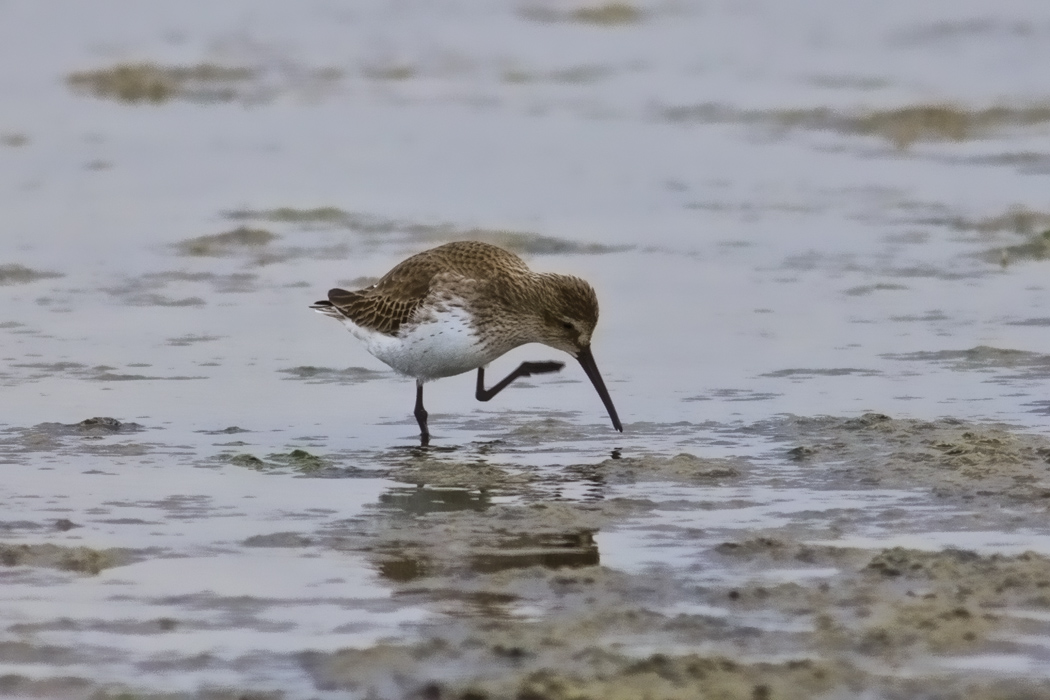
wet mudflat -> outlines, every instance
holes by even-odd
[[[982,3],[806,3],[387,4],[187,3],[161,11],[116,2],[0,6],[0,81],[6,112],[0,119],[0,392],[0,696],[53,698],[1050,698],[1050,435],[1047,431],[1050,97],[1045,85],[1050,14],[1042,3],[1018,1],[990,9]],[[369,356],[344,330],[306,308],[332,286],[365,286],[403,257],[443,241],[488,240],[522,254],[534,269],[579,274],[596,286],[603,311],[593,349],[626,428],[618,435],[578,367],[521,382],[487,405],[473,401],[473,375],[442,380],[427,388],[433,446],[417,447],[412,385]],[[493,364],[493,376],[526,360],[561,359],[554,350],[528,346]]]

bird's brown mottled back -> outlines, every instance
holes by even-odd
[[[531,272],[519,257],[498,247],[478,242],[452,242],[405,259],[371,287],[356,291],[333,289],[329,291],[328,298],[332,305],[357,325],[389,335],[395,335],[403,324],[409,322],[431,293],[438,278],[447,286],[484,285],[498,273],[514,275],[527,275]]]

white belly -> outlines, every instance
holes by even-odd
[[[391,336],[360,327],[347,319],[340,319],[356,337],[363,341],[371,354],[402,374],[425,380],[451,376],[472,370],[489,363],[497,356],[486,350],[478,339],[467,313],[458,307],[451,307],[444,311],[431,315],[431,319],[414,325],[403,325],[397,336]]]

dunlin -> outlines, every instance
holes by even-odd
[[[421,444],[427,446],[430,438],[422,391],[425,382],[477,369],[476,399],[489,401],[518,377],[560,371],[564,362],[525,362],[490,389],[484,388],[484,366],[509,351],[526,343],[538,342],[566,352],[577,359],[605,405],[615,429],[622,432],[621,422],[595,363],[589,344],[599,315],[595,291],[586,281],[572,276],[532,272],[518,256],[493,245],[477,242],[453,242],[422,252],[401,262],[370,288],[354,291],[331,289],[326,300],[316,302],[311,308],[344,324],[354,336],[364,342],[368,351],[398,372],[416,379],[415,415],[421,431]]]

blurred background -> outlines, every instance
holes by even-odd
[[[909,393],[898,380],[916,367],[903,359],[967,361],[935,353],[985,346],[1035,352],[1043,345],[1042,232],[1048,228],[1044,33],[1050,30],[1038,3],[1008,2],[989,14],[983,3],[768,3],[356,3],[84,4],[8,2],[2,5],[4,242],[8,324],[46,317],[50,343],[32,341],[29,326],[6,329],[10,348],[37,356],[36,367],[7,370],[33,420],[53,418],[53,404],[35,399],[41,384],[59,386],[70,410],[135,415],[150,412],[146,395],[161,391],[198,416],[218,383],[228,383],[250,411],[270,404],[274,371],[350,363],[385,372],[346,336],[301,309],[335,284],[363,284],[411,252],[451,239],[476,238],[500,243],[529,257],[534,268],[580,273],[599,287],[604,310],[597,355],[636,418],[719,417],[725,410],[681,403],[735,390],[767,398],[757,411],[807,411],[830,400],[851,409],[881,407],[907,393],[911,402],[990,400],[989,392],[960,387]],[[403,411],[405,391],[376,384],[367,409],[391,417]],[[210,383],[112,385],[104,374],[207,378]],[[843,397],[819,372],[838,368],[864,386]],[[434,401],[456,413],[476,407],[460,385]],[[317,392],[286,405],[308,421]],[[591,396],[562,393],[569,409],[591,408]]]
[[[1039,357],[988,357],[979,347],[1037,353],[1045,342],[1047,197],[1046,15],[1040,3],[867,3],[683,2],[659,3],[222,3],[180,4],[3,2],[2,246],[8,390],[28,422],[56,419],[56,391],[69,414],[150,415],[162,395],[167,419],[226,420],[229,406],[213,396],[237,396],[239,414],[265,420],[325,421],[317,402],[363,421],[401,418],[412,391],[381,376],[356,393],[334,384],[301,392],[302,367],[388,371],[339,329],[303,309],[333,285],[364,285],[407,255],[450,239],[494,241],[525,255],[535,269],[581,274],[598,287],[603,313],[595,352],[629,420],[722,419],[728,397],[744,419],[785,411],[880,409],[938,416],[945,403],[967,402],[967,413],[1016,415],[1046,408],[957,376],[959,363],[992,372],[1004,362],[1039,367]],[[467,378],[435,384],[432,404],[453,414],[477,410]],[[559,407],[593,414],[588,392],[560,390]],[[522,407],[551,407],[539,392],[519,392]]]
[[[0,1],[0,456],[9,475],[0,530],[13,558],[2,581],[0,684],[29,697],[230,688],[307,697],[326,692],[398,697],[426,684],[354,680],[371,661],[308,657],[386,639],[425,639],[414,625],[467,615],[450,601],[471,582],[509,597],[499,615],[543,620],[555,593],[477,577],[509,568],[546,576],[565,567],[658,577],[667,615],[705,580],[740,578],[711,548],[771,528],[798,528],[799,543],[852,537],[849,547],[961,545],[981,552],[1050,550],[1038,508],[1050,379],[1050,6],[1039,0],[663,0],[193,1]],[[520,383],[487,405],[473,400],[473,374],[434,382],[426,399],[438,453],[414,453],[413,390],[340,327],[307,309],[332,286],[365,287],[406,256],[450,240],[488,240],[522,255],[534,270],[578,274],[596,286],[602,309],[594,353],[627,430],[617,436],[579,367]],[[1031,466],[1002,478],[1028,489],[1020,521],[971,528],[964,499],[926,508],[941,482],[870,482],[868,498],[848,495],[863,479],[793,472],[823,439],[847,446],[827,463],[862,463],[843,421],[889,415],[895,442],[864,443],[871,454],[896,455],[920,425],[1007,424],[1030,441],[1003,458],[1004,435],[987,433],[965,459]],[[530,551],[517,565],[428,563],[402,550],[487,546]],[[483,517],[537,502],[569,510],[523,527],[532,540],[484,540],[499,528]],[[1041,641],[1002,662],[967,662],[980,674],[1046,675],[1046,630],[1023,630]],[[657,514],[715,504],[737,513],[717,526]],[[643,511],[594,512],[564,504],[649,498]],[[565,359],[536,345],[499,359],[493,377],[525,360]],[[595,476],[615,459],[638,459],[631,476]],[[654,597],[617,578],[620,605]],[[443,595],[408,595],[443,570]],[[696,487],[696,473],[731,480],[724,491]],[[798,640],[761,649],[773,658]],[[645,649],[670,648],[646,636]]]

